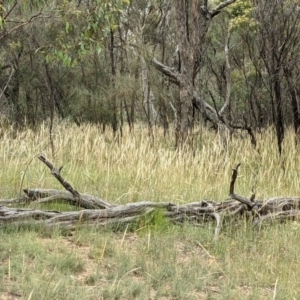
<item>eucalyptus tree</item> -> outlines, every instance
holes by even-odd
[[[218,126],[223,127],[223,122],[216,110],[201,98],[199,96],[195,88],[198,72],[203,67],[204,57],[207,46],[207,42],[206,37],[212,21],[214,17],[218,15],[223,9],[235,2],[235,0],[227,0],[215,5],[206,0],[202,1],[192,0],[177,0],[174,2],[175,12],[175,17],[177,29],[176,34],[176,39],[178,47],[178,52],[180,60],[180,68],[176,70],[161,63],[154,58],[153,62],[159,71],[172,78],[179,87],[179,97],[176,106],[177,114],[176,137],[176,145],[181,146],[186,142],[193,126],[193,106],[197,107],[208,119]]]

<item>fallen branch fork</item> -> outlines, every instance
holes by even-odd
[[[244,215],[250,216],[255,226],[275,220],[279,220],[291,218],[294,219],[300,216],[300,198],[287,198],[285,197],[254,201],[255,195],[252,195],[250,199],[238,195],[234,192],[234,188],[238,173],[239,163],[233,171],[229,191],[229,200],[221,202],[206,200],[180,205],[167,202],[158,202],[145,201],[120,205],[114,204],[93,195],[79,193],[72,185],[65,180],[60,173],[62,168],[57,168],[42,155],[38,158],[51,170],[51,174],[57,179],[66,190],[42,189],[24,189],[24,196],[20,199],[8,199],[0,200],[0,224],[13,223],[22,224],[26,224],[30,221],[36,224],[42,224],[47,227],[60,226],[64,228],[74,228],[81,224],[104,226],[111,224],[120,224],[136,222],[141,218],[149,216],[155,211],[159,210],[163,212],[164,216],[172,222],[176,223],[189,222],[196,224],[215,220],[217,225],[215,232],[215,236],[217,237],[221,228],[222,217],[227,216],[238,218]],[[82,209],[76,211],[68,212],[48,211],[26,208],[10,208],[18,204],[50,203],[59,201],[68,203]]]

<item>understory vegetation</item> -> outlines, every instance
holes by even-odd
[[[297,220],[266,225],[256,230],[247,220],[224,220],[218,241],[214,241],[214,223],[198,226],[169,224],[158,212],[150,222],[141,222],[132,227],[95,228],[82,226],[72,231],[56,229],[49,230],[36,226],[0,225],[0,299],[216,299],[299,299],[300,291],[298,280],[300,275],[298,250],[300,246],[300,226]],[[300,194],[299,180],[300,168],[298,150],[292,129],[287,130],[282,156],[278,156],[275,131],[271,127],[262,133],[256,133],[257,149],[252,148],[248,135],[237,133],[228,142],[227,151],[222,151],[218,133],[201,127],[195,130],[194,148],[175,149],[172,129],[168,136],[159,128],[154,129],[152,137],[147,136],[148,129],[141,124],[136,124],[133,132],[124,126],[123,135],[116,136],[108,130],[103,133],[97,125],[83,125],[79,127],[68,123],[56,121],[53,128],[53,146],[49,142],[49,128],[47,123],[43,123],[35,130],[16,131],[13,127],[2,128],[0,148],[0,198],[18,197],[24,188],[62,188],[36,156],[42,153],[62,168],[61,174],[80,192],[98,195],[111,202],[121,204],[145,200],[170,202],[181,204],[206,199],[222,201],[228,197],[231,169],[241,162],[241,167],[235,189],[240,195],[249,196],[254,189],[257,200],[280,196],[296,196]],[[47,210],[76,210],[66,204],[43,204],[27,206]]]

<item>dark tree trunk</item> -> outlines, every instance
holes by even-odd
[[[23,125],[24,119],[20,103],[20,79],[21,73],[19,67],[19,60],[21,53],[18,58],[15,59],[14,64],[15,73],[12,79],[12,87],[10,97],[11,101],[13,105],[13,112],[12,110],[13,119],[17,127],[21,127]]]
[[[177,110],[176,135],[176,146],[181,146],[185,143],[192,128],[193,120],[193,103],[194,81],[199,63],[200,56],[198,52],[201,49],[195,49],[198,37],[197,34],[199,34],[198,29],[194,27],[198,22],[201,15],[196,15],[200,12],[197,6],[198,1],[192,0],[193,1],[185,0],[176,0],[175,3],[178,45],[180,56],[180,72],[179,97],[176,108]],[[190,24],[190,19],[191,19],[194,24]]]
[[[112,122],[112,127],[114,135],[115,136],[117,132],[118,123],[117,114],[118,109],[117,104],[116,96],[114,92],[115,88],[115,82],[116,70],[115,66],[114,47],[114,33],[112,29],[111,28],[110,35],[110,52],[111,68],[111,72],[112,76],[111,83],[113,91],[111,102],[112,112],[112,119],[111,124]]]
[[[35,128],[37,122],[36,121],[36,117],[37,117],[35,109],[34,99],[30,96],[29,92],[27,90],[26,95],[26,101],[27,111],[26,116],[29,127],[30,125],[33,128]]]
[[[297,139],[296,137],[296,141],[298,141],[300,132],[300,117],[298,104],[297,97],[298,97],[296,88],[292,82],[292,73],[288,68],[284,68],[284,73],[288,87],[288,91],[290,95],[292,111],[293,115],[293,121],[294,129]]]
[[[289,91],[291,98],[291,102],[293,114],[293,119],[294,129],[296,134],[299,135],[300,123],[300,117],[298,105],[297,98],[297,92],[296,88],[291,86],[290,88],[289,86]]]
[[[279,71],[277,71],[274,80],[274,90],[276,106],[276,127],[277,141],[279,153],[281,156],[282,152],[282,144],[284,137],[284,130],[283,111],[283,104],[281,90],[280,78]]]

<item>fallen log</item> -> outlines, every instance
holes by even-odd
[[[19,225],[31,223],[44,225],[45,227],[50,228],[57,226],[64,228],[74,229],[82,224],[88,225],[99,226],[126,224],[136,222],[144,218],[150,219],[158,209],[166,219],[176,224],[180,223],[187,222],[197,225],[216,220],[215,238],[218,237],[221,227],[223,217],[226,216],[237,219],[246,216],[250,218],[254,226],[259,226],[263,223],[286,219],[294,219],[300,217],[300,198],[293,198],[283,197],[264,200],[255,200],[255,193],[249,199],[235,193],[234,188],[238,173],[239,163],[233,171],[231,179],[228,199],[221,202],[210,200],[206,200],[180,205],[169,202],[157,202],[145,201],[120,205],[114,204],[93,195],[79,193],[75,188],[60,175],[61,168],[58,169],[42,155],[38,158],[50,169],[51,173],[62,185],[67,190],[41,189],[24,189],[24,197],[13,199],[0,199],[0,224],[16,223]],[[48,211],[26,208],[20,208],[8,207],[14,205],[24,205],[40,203],[50,203],[60,201],[76,206],[77,210],[69,212]]]

